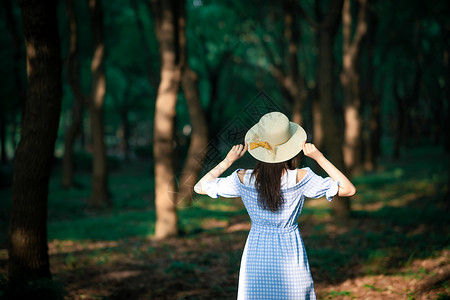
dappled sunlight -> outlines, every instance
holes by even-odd
[[[95,48],[91,65],[91,71],[93,72],[97,71],[97,70],[103,62],[104,52],[104,45],[102,44],[100,44]]]
[[[242,222],[234,224],[233,224],[229,226],[225,229],[225,232],[230,233],[239,231],[243,231],[248,232],[251,228],[251,222],[249,221],[245,222]]]
[[[436,299],[441,294],[448,291],[448,287],[435,288],[440,282],[447,280],[450,275],[449,260],[450,254],[449,250],[442,250],[433,257],[425,260],[417,259],[414,260],[394,274],[385,274],[361,276],[350,278],[338,284],[316,284],[316,288],[320,291],[318,297],[338,299],[400,299],[407,298],[412,299],[424,297],[427,299]]]
[[[240,198],[234,199],[235,200],[229,199],[225,199],[223,198],[218,201],[214,199],[208,198],[207,199],[203,199],[195,202],[195,206],[201,208],[217,211],[223,211],[232,212],[241,211],[245,208]]]
[[[152,194],[153,184],[141,167],[136,170],[128,163],[126,173],[118,172],[111,175],[114,208],[102,212],[86,208],[87,177],[81,176],[83,187],[78,190],[63,190],[55,179],[50,185],[48,234],[51,271],[55,278],[63,282],[71,298],[101,296],[105,298],[154,299],[166,297],[171,290],[175,296],[205,299],[235,298],[241,256],[251,223],[240,198],[229,199],[223,198],[214,199],[200,195],[195,195],[191,206],[178,208],[180,235],[161,241],[153,240],[155,216]],[[430,176],[420,168],[414,173],[408,171],[408,165],[401,169],[387,167],[380,173],[356,179],[358,192],[352,199],[352,218],[341,222],[330,216],[332,203],[324,199],[306,199],[299,223],[302,237],[305,243],[317,295],[322,299],[394,299],[425,295],[434,295],[445,292],[449,269],[449,236],[446,213],[438,207],[438,199],[443,196],[442,183],[446,178],[442,176]],[[0,249],[0,271],[6,273],[7,249]]]
[[[62,254],[71,252],[76,251],[85,251],[98,250],[116,247],[119,245],[118,241],[106,241],[84,240],[75,241],[71,240],[58,240],[56,239],[48,243],[49,251],[49,255],[58,254]]]
[[[210,218],[212,219],[207,219],[203,220],[201,226],[202,228],[208,230],[206,229],[221,228],[225,228],[229,223],[228,221],[224,220],[218,220],[214,218]]]

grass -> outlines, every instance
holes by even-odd
[[[248,223],[249,219],[240,199],[211,199],[207,197],[196,197],[193,206],[178,208],[180,237],[163,242],[151,241],[154,230],[155,216],[152,171],[149,163],[119,165],[109,178],[113,207],[102,210],[89,209],[90,177],[87,173],[76,174],[77,188],[66,190],[60,187],[58,169],[54,170],[50,184],[48,215],[48,234],[53,275],[65,282],[70,295],[76,298],[84,293],[101,298],[116,299],[123,294],[135,299],[163,298],[172,293],[175,299],[202,298],[230,299],[235,298],[240,259],[248,227],[229,231],[233,226]],[[389,292],[399,293],[404,298],[418,297],[419,293],[432,293],[440,299],[447,299],[450,291],[448,278],[444,278],[425,290],[419,286],[395,289],[402,284],[407,285],[408,281],[426,282],[437,275],[440,268],[450,263],[443,253],[450,250],[449,219],[445,208],[448,158],[439,148],[420,148],[405,152],[401,161],[382,161],[379,171],[354,178],[359,193],[352,199],[352,217],[345,221],[334,220],[330,215],[331,205],[324,199],[307,201],[299,221],[318,295],[325,299],[341,299],[364,298],[365,293],[374,293],[379,296]],[[5,246],[11,195],[11,189],[0,189],[0,240]],[[6,272],[6,247],[0,250],[0,271]],[[394,288],[370,280],[387,275]],[[345,284],[361,279],[360,289]],[[104,274],[111,274],[113,279],[107,279]]]

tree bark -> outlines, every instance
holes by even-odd
[[[394,74],[394,83],[393,87],[394,91],[394,98],[397,104],[397,129],[394,147],[394,151],[393,155],[394,159],[398,159],[400,156],[400,151],[402,146],[406,146],[408,142],[407,137],[413,136],[410,132],[411,128],[410,122],[414,122],[408,114],[412,107],[416,106],[419,98],[421,86],[422,78],[421,56],[417,54],[415,62],[415,71],[410,90],[406,86],[403,88],[404,94],[400,95],[399,81]],[[420,135],[417,132],[416,135]]]
[[[0,111],[1,109],[0,116],[0,137],[1,157],[1,164],[4,165],[7,163],[7,157],[5,145],[6,145],[6,119],[5,106],[3,102],[3,100],[0,104]]]
[[[124,154],[124,159],[129,162],[130,156],[130,143],[129,145],[131,128],[130,123],[128,109],[125,109],[120,112],[120,114],[123,133],[121,144],[121,147]]]
[[[281,4],[284,24],[284,40],[287,44],[287,51],[286,56],[287,66],[277,64],[276,60],[272,51],[265,41],[262,41],[261,44],[271,62],[270,70],[272,75],[277,81],[281,89],[282,94],[292,108],[291,120],[298,124],[303,125],[303,118],[302,114],[304,103],[308,95],[303,76],[300,74],[297,54],[298,54],[299,37],[300,37],[299,27],[297,15],[297,4],[292,0],[283,0]]]
[[[20,2],[22,13],[22,23],[25,39],[27,59],[27,97],[21,139],[15,155],[11,213],[8,275],[11,282],[32,279],[50,277],[48,249],[47,244],[47,207],[48,187],[55,143],[59,121],[62,93],[60,45],[56,12],[56,1],[44,1],[31,0]]]
[[[319,100],[317,96],[313,98],[312,103],[312,108],[313,130],[313,139],[314,143],[318,149],[322,149],[323,141],[323,119],[321,107],[319,101]]]
[[[443,57],[442,56],[445,75],[445,94],[448,102],[450,100],[450,46],[447,42],[447,46],[444,50]],[[448,128],[445,130],[445,151],[450,154],[450,130],[448,130],[450,127],[450,105],[447,105],[447,109],[446,116],[444,123],[444,128]],[[446,39],[448,42],[450,39],[450,28],[448,25],[447,27],[441,26],[441,30],[444,30]],[[450,177],[449,175],[448,195],[450,195]]]
[[[6,0],[2,2],[5,12],[6,20],[6,24],[11,37],[13,49],[13,67],[12,74],[14,82],[14,87],[17,93],[17,104],[13,106],[13,109],[11,114],[12,126],[12,134],[11,138],[14,151],[16,148],[15,132],[16,126],[16,113],[21,106],[22,110],[22,115],[24,115],[25,100],[26,99],[21,78],[21,72],[20,68],[21,60],[20,54],[22,46],[22,42],[19,33],[14,16],[12,4],[13,4],[13,0]],[[8,120],[7,108],[3,100],[0,108],[1,110],[1,123],[0,125],[2,134],[1,139],[1,161],[4,165],[7,161],[6,144],[6,128]]]
[[[178,233],[176,206],[173,198],[175,189],[174,182],[173,149],[173,138],[174,119],[176,112],[176,108],[177,96],[180,85],[181,75],[179,51],[178,29],[179,5],[180,0],[173,0],[171,1],[154,1],[154,9],[156,33],[159,43],[161,59],[161,79],[157,95],[155,111],[154,128],[154,151],[155,173],[155,202],[156,210],[155,239],[162,239],[179,234]]]
[[[186,12],[184,2],[181,0],[180,9],[180,18],[178,23],[179,27],[179,42],[181,55],[180,60],[182,69],[181,82],[182,89],[186,100],[189,113],[190,123],[192,128],[188,152],[178,184],[178,189],[176,204],[186,202],[190,205],[192,203],[193,189],[201,169],[208,141],[208,137],[206,120],[201,105],[198,88],[198,76],[189,66],[186,32]]]
[[[92,89],[88,106],[91,117],[91,123],[93,150],[92,192],[90,197],[91,205],[98,208],[104,204],[112,205],[108,196],[107,183],[107,177],[106,148],[104,140],[104,133],[103,110],[104,98],[106,86],[105,82],[104,59],[103,24],[103,16],[101,0],[90,0],[89,3],[93,36],[93,56],[91,65],[92,79]]]
[[[19,31],[17,27],[13,12],[13,6],[12,8],[13,0],[3,0],[3,5],[5,10],[6,20],[7,27],[11,37],[13,49],[13,70],[12,74],[14,81],[14,87],[17,92],[18,100],[16,108],[21,107],[22,109],[22,116],[23,118],[25,105],[26,98],[21,77],[21,71],[20,67],[21,61],[21,48],[23,47]],[[15,116],[16,110],[14,110],[14,114],[13,119],[15,124]]]
[[[70,42],[67,66],[67,72],[69,84],[73,92],[74,100],[72,110],[72,123],[67,131],[65,135],[65,141],[62,171],[62,186],[65,188],[70,188],[74,186],[73,153],[73,148],[76,138],[80,135],[83,112],[83,107],[87,100],[82,91],[79,80],[78,48],[77,37],[77,27],[75,11],[75,4],[74,0],[66,0],[66,6],[70,30]]]
[[[344,107],[345,129],[343,150],[344,156],[344,160],[348,174],[350,178],[355,171],[360,172],[361,152],[361,132],[362,124],[360,114],[361,101],[360,97],[359,82],[360,75],[357,66],[360,53],[361,42],[367,31],[366,9],[367,5],[367,0],[358,0],[359,5],[358,12],[358,16],[356,29],[353,38],[351,37],[352,25],[352,20],[350,0],[344,0],[342,12],[343,52],[343,67],[340,78],[344,94]]]
[[[292,0],[284,0],[282,4],[284,16],[284,36],[288,44],[288,52],[287,56],[288,66],[288,73],[284,77],[283,86],[290,95],[292,106],[292,113],[291,120],[298,124],[303,125],[303,118],[302,114],[304,103],[307,97],[307,90],[304,81],[304,79],[301,75],[299,69],[298,56],[297,58],[300,33],[299,32],[299,25],[297,21],[297,16],[295,12],[295,2]]]
[[[398,85],[396,80],[393,87],[394,91],[394,98],[396,102],[397,114],[396,132],[394,146],[393,158],[396,160],[400,157],[401,146],[404,145],[404,141],[406,128],[406,114],[407,110],[405,98],[399,95],[399,90]],[[395,76],[394,79],[395,81]]]
[[[76,139],[79,135],[81,131],[81,126],[83,111],[83,107],[81,102],[74,98],[74,103],[72,109],[72,123],[66,133],[65,136],[64,152],[62,164],[62,178],[61,185],[65,188],[72,188],[74,185],[74,178],[73,155],[73,149]]]
[[[370,107],[370,113],[368,125],[368,139],[366,142],[365,169],[372,172],[377,166],[377,159],[381,153],[380,147],[381,135],[381,108],[380,97],[374,90],[374,59],[375,39],[378,22],[376,14],[370,9],[368,12],[368,17],[367,46],[367,89],[366,91]]]
[[[340,15],[343,4],[343,0],[332,0],[329,10],[323,21],[317,26],[319,35],[319,49],[318,74],[318,97],[322,113],[323,141],[323,147],[324,151],[336,167],[346,173],[345,166],[343,159],[342,144],[342,136],[340,123],[342,114],[340,110],[335,110],[334,95],[334,74],[333,46],[340,18]],[[332,211],[335,216],[341,218],[347,217],[350,212],[350,200],[346,197],[335,197],[333,201]]]
[[[205,153],[204,151],[207,147],[208,141],[207,125],[204,113],[201,107],[198,91],[198,78],[195,72],[188,67],[186,67],[183,72],[182,85],[183,91],[187,102],[192,130],[188,152],[187,156],[180,180],[178,192],[178,204],[186,199],[191,200],[193,195],[193,187],[197,181],[201,168]]]

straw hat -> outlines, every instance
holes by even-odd
[[[277,112],[271,112],[262,116],[258,123],[248,130],[245,137],[245,142],[247,142],[249,146],[248,151],[253,157],[260,161],[268,163],[276,163],[286,161],[294,157],[302,150],[301,145],[307,138],[305,130],[299,125],[290,121],[283,113]]]

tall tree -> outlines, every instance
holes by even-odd
[[[14,104],[6,104],[6,100],[0,103],[0,126],[1,148],[1,162],[5,164],[7,159],[5,145],[6,147],[6,126],[8,122],[10,118],[12,125],[12,141],[13,149],[15,149],[16,144],[15,140],[16,118],[16,112],[19,111],[19,107],[24,108],[25,100],[25,93],[23,88],[23,84],[21,76],[20,63],[21,65],[21,50],[23,46],[21,40],[14,16],[13,7],[13,0],[6,0],[2,2],[5,13],[8,31],[11,37],[13,53],[13,62],[12,73],[14,84],[14,89],[17,94],[17,102]],[[12,113],[8,119],[8,113],[7,115],[8,107]]]
[[[270,2],[269,13],[270,26],[264,26],[263,32],[259,36],[259,43],[262,47],[270,63],[269,70],[271,74],[277,82],[284,98],[291,108],[292,113],[291,120],[299,124],[303,123],[302,111],[308,94],[305,83],[305,79],[300,71],[298,58],[300,39],[300,29],[296,1],[292,0],[284,0],[279,4],[275,1]],[[281,8],[281,17],[283,21],[283,34],[277,30],[274,32],[270,32],[269,27],[274,27],[277,17],[278,8]],[[265,15],[258,15],[254,18],[265,20]],[[274,40],[278,47],[268,42],[268,40]]]
[[[93,151],[92,189],[90,200],[92,205],[96,207],[100,206],[105,203],[111,205],[108,195],[107,180],[106,145],[105,147],[104,136],[103,107],[106,88],[104,64],[104,48],[103,25],[103,13],[101,0],[89,0],[89,4],[91,19],[91,23],[93,35],[93,55],[91,65],[92,78],[91,91],[88,107],[90,114],[92,135]]]
[[[341,114],[339,109],[335,109],[334,80],[334,71],[333,46],[338,27],[340,14],[343,4],[343,0],[332,0],[328,12],[325,16],[319,27],[319,44],[318,81],[318,98],[322,113],[323,143],[324,149],[328,154],[331,160],[339,169],[344,170],[345,166],[343,162],[342,143],[342,134],[339,129],[339,123]],[[333,214],[339,217],[347,217],[350,211],[350,202],[348,197],[335,197],[332,208]]]
[[[68,61],[68,79],[74,95],[73,117],[72,124],[67,133],[65,139],[65,153],[63,161],[63,186],[70,187],[73,183],[73,175],[72,156],[74,140],[75,140],[80,131],[82,117],[83,105],[86,104],[90,115],[93,156],[92,171],[92,186],[90,198],[90,204],[94,207],[99,207],[105,204],[110,205],[112,204],[108,196],[107,171],[106,148],[104,140],[104,133],[103,110],[106,88],[104,64],[103,10],[101,0],[89,0],[89,8],[91,20],[91,26],[93,38],[93,54],[91,64],[91,90],[89,95],[83,94],[79,80],[77,28],[75,9],[75,2],[72,0],[67,0],[66,4],[70,31],[70,45]]]
[[[65,134],[65,140],[62,173],[62,186],[66,188],[70,188],[74,185],[73,174],[73,149],[74,143],[81,130],[81,125],[83,113],[83,107],[88,101],[81,89],[79,78],[78,48],[78,43],[77,26],[75,10],[75,4],[74,0],[66,0],[66,8],[68,17],[70,32],[70,39],[69,52],[67,62],[67,71],[68,81],[74,96],[74,100],[72,110],[72,122],[69,128]]]
[[[225,49],[220,52],[216,50],[214,53],[217,58],[212,60],[211,62],[208,62],[208,57],[213,57],[213,51],[208,51],[207,46],[208,41],[201,31],[196,34],[199,39],[199,48],[201,51],[198,55],[202,58],[205,71],[205,76],[209,83],[209,90],[208,103],[205,109],[205,118],[208,125],[207,136],[208,134],[208,141],[215,141],[217,138],[217,133],[219,130],[217,122],[213,122],[214,115],[214,111],[221,110],[217,106],[219,99],[220,84],[225,72],[224,71],[226,65],[231,65],[231,60],[233,53],[233,51],[236,45],[228,41],[221,44]]]
[[[180,15],[179,9],[182,0],[153,0],[152,5],[155,23],[156,36],[158,40],[161,59],[161,77],[157,95],[154,122],[154,147],[153,145],[155,168],[155,202],[156,210],[155,239],[161,239],[178,234],[176,205],[168,191],[175,191],[174,179],[173,148],[174,119],[176,112],[177,95],[179,90],[181,78],[181,73],[178,24]]]
[[[443,49],[443,53],[442,57],[445,75],[445,94],[448,102],[450,102],[450,24],[445,27],[441,25],[441,29],[445,38],[445,48]],[[447,153],[450,153],[450,130],[445,130],[445,149]],[[444,125],[446,129],[450,127],[450,105],[447,105],[446,121]],[[449,186],[448,193],[450,195],[450,183]],[[450,182],[450,175],[449,177],[449,184]]]
[[[325,153],[329,156],[331,161],[341,170],[345,170],[345,165],[343,160],[342,141],[342,134],[339,126],[342,115],[340,108],[336,109],[337,105],[335,100],[334,75],[334,71],[333,46],[338,28],[343,5],[343,0],[333,0],[330,2],[328,12],[322,17],[321,2],[316,0],[315,6],[318,22],[315,22],[305,11],[302,7],[298,6],[300,13],[318,33],[318,43],[319,49],[317,73],[318,91],[318,100],[321,112],[323,135],[323,148]],[[350,211],[350,200],[346,197],[335,197],[333,201],[332,210],[334,215],[338,217],[345,217],[349,215]]]
[[[15,155],[10,229],[9,262],[8,274],[11,282],[26,279],[32,279],[50,277],[48,249],[47,242],[47,208],[48,186],[61,108],[62,87],[61,74],[61,54],[56,11],[56,1],[47,1],[29,0],[20,2],[22,13],[22,25],[25,38],[27,61],[27,99],[24,111],[21,139]]]
[[[188,200],[189,203],[193,195],[193,187],[198,179],[205,153],[204,150],[207,146],[208,141],[208,137],[206,119],[201,104],[198,89],[198,77],[195,71],[191,68],[189,64],[187,44],[186,29],[187,20],[186,19],[186,9],[183,1],[180,2],[180,18],[178,23],[179,33],[179,37],[181,72],[181,85],[187,104],[190,122],[192,129],[188,151],[184,166],[179,180],[176,203]]]
[[[340,76],[341,83],[344,94],[344,111],[345,129],[343,151],[346,168],[349,177],[360,166],[361,158],[361,124],[360,109],[361,105],[360,84],[360,78],[359,69],[357,65],[360,55],[361,43],[367,31],[367,21],[366,16],[367,4],[367,0],[358,0],[358,15],[356,28],[352,38],[352,17],[350,0],[344,0],[342,12],[342,29],[343,39],[342,70]]]
[[[364,165],[366,170],[371,171],[375,169],[377,165],[377,159],[380,154],[381,128],[381,102],[379,93],[376,93],[374,88],[375,72],[375,67],[374,56],[376,41],[375,43],[375,38],[378,25],[378,17],[375,13],[373,7],[369,7],[367,16],[368,20],[367,36],[366,40],[367,52],[367,60],[366,64],[367,70],[366,82],[367,82],[366,92],[368,103],[370,107],[370,113],[368,123],[368,133],[365,140],[365,159]]]
[[[296,5],[294,0],[284,0],[281,2],[284,25],[284,38],[287,49],[286,59],[282,60],[287,62],[287,66],[276,64],[275,59],[272,60],[271,72],[278,82],[282,90],[282,93],[291,105],[292,109],[292,121],[303,125],[303,119],[302,114],[304,103],[307,97],[307,91],[304,79],[299,69],[298,54],[298,49],[300,41],[300,33],[299,24],[296,11]]]

